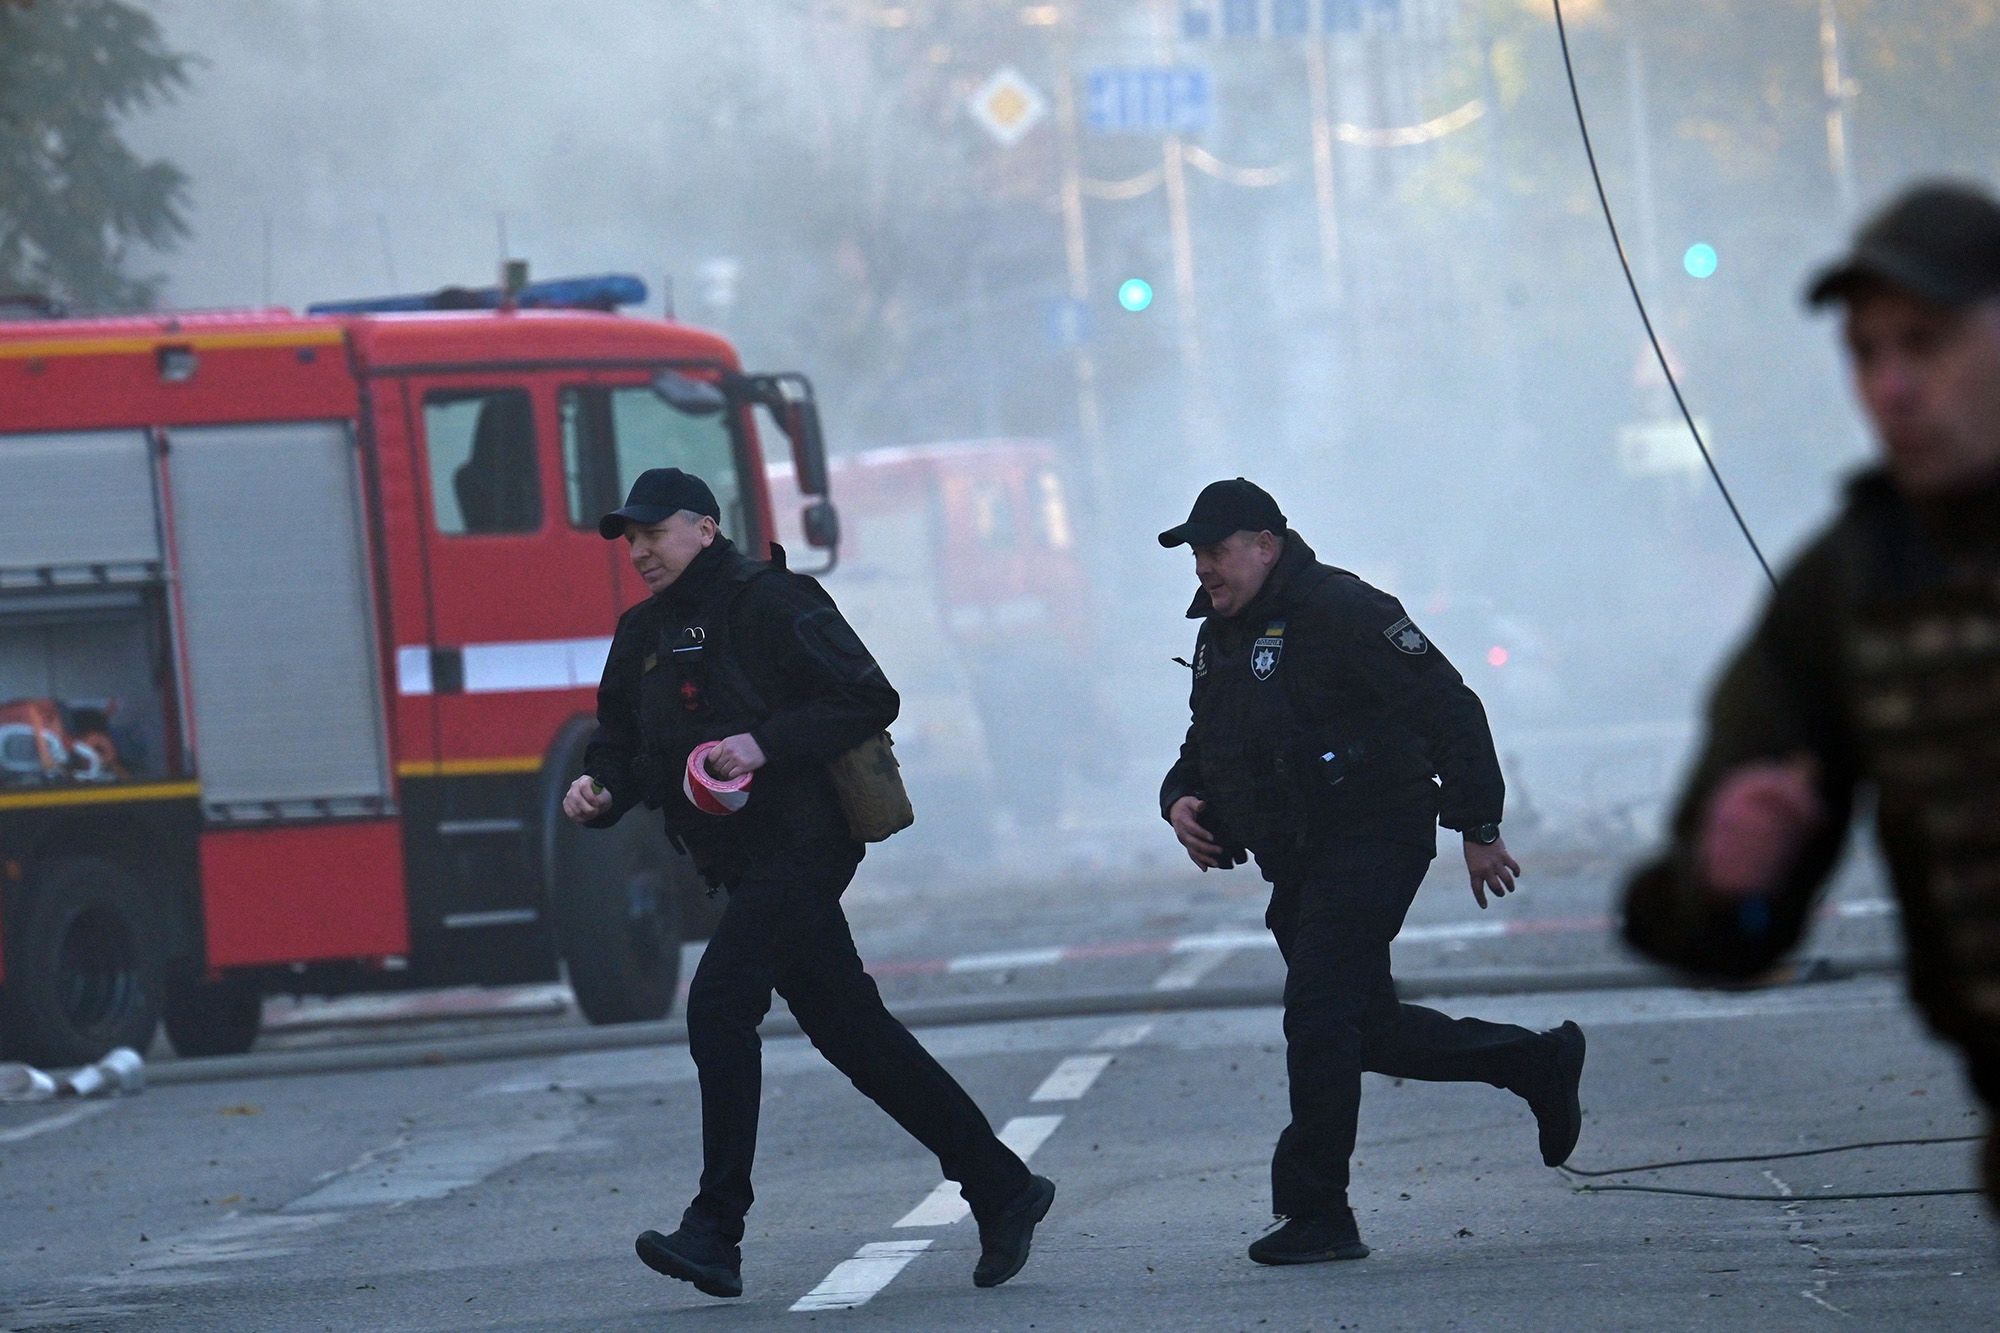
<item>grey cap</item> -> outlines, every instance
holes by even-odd
[[[2000,295],[2000,203],[1978,186],[1937,180],[1913,187],[1892,201],[1862,227],[1849,254],[1815,275],[1805,297],[1814,307],[1847,299],[1868,286],[1886,284],[1945,307],[1963,308]]]

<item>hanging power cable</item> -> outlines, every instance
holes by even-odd
[[[1977,1141],[1981,1135],[1960,1135],[1877,1140],[1767,1153],[1680,1159],[1595,1170],[1564,1166],[1559,1169],[1566,1175],[1581,1178],[1598,1178],[1705,1165],[1761,1163],[1871,1149],[1910,1146],[1929,1146]],[[1724,1191],[1629,1183],[1585,1184],[1571,1186],[1576,1193],[1630,1192],[1737,1201],[1788,1203],[1792,1202],[1873,1200],[1979,1194],[1978,1188],[1960,1187],[1860,1192],[1821,1192],[1805,1195]]]
[[[1650,318],[1615,221],[1595,155],[1581,99],[1567,35],[1561,0],[1552,0],[1563,61],[1579,129],[1600,204],[1629,289],[1662,372],[1701,455],[1730,512],[1768,580],[1776,588],[1776,577],[1714,462],[1712,455],[1690,410]]]

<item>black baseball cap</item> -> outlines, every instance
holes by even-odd
[[[1815,307],[1846,299],[1870,284],[1888,284],[1945,307],[1963,308],[2000,295],[2000,202],[1977,186],[1948,181],[1934,181],[1915,186],[1892,201],[1860,230],[1851,253],[1817,274],[1807,291],[1807,302]]]
[[[1162,547],[1213,544],[1241,531],[1284,533],[1287,522],[1274,499],[1260,487],[1243,478],[1212,482],[1199,493],[1186,522],[1160,533],[1158,539]]]
[[[684,510],[720,520],[720,509],[711,488],[700,478],[676,468],[654,468],[642,472],[633,483],[624,506],[603,516],[598,525],[601,536],[610,541],[623,537],[627,520],[646,526],[662,522],[674,513]]]

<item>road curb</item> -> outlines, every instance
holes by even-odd
[[[686,1044],[685,1020],[677,1019],[603,1027],[549,1028],[432,1040],[417,1038],[334,1048],[151,1062],[145,1072],[154,1085],[190,1084],[323,1073],[454,1065],[584,1052]],[[1115,989],[972,997],[893,1005],[897,1017],[910,1028],[1076,1017],[1126,1015],[1208,1009],[1276,1006],[1283,1000],[1280,981],[1208,985],[1183,990]],[[1663,968],[1628,964],[1576,969],[1481,969],[1412,974],[1398,979],[1398,993],[1406,1000],[1640,989],[1678,985],[1681,979]],[[1900,957],[1887,955],[1811,960],[1796,966],[1793,985],[1899,972]],[[759,1031],[766,1037],[799,1034],[793,1016],[779,1011],[766,1020]]]

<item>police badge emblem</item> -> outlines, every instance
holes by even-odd
[[[1408,655],[1422,655],[1427,651],[1429,644],[1422,632],[1415,627],[1409,617],[1405,616],[1383,631],[1384,636],[1400,651]]]
[[[1283,637],[1260,637],[1254,642],[1251,663],[1253,676],[1259,681],[1268,680],[1277,668],[1284,644]]]

